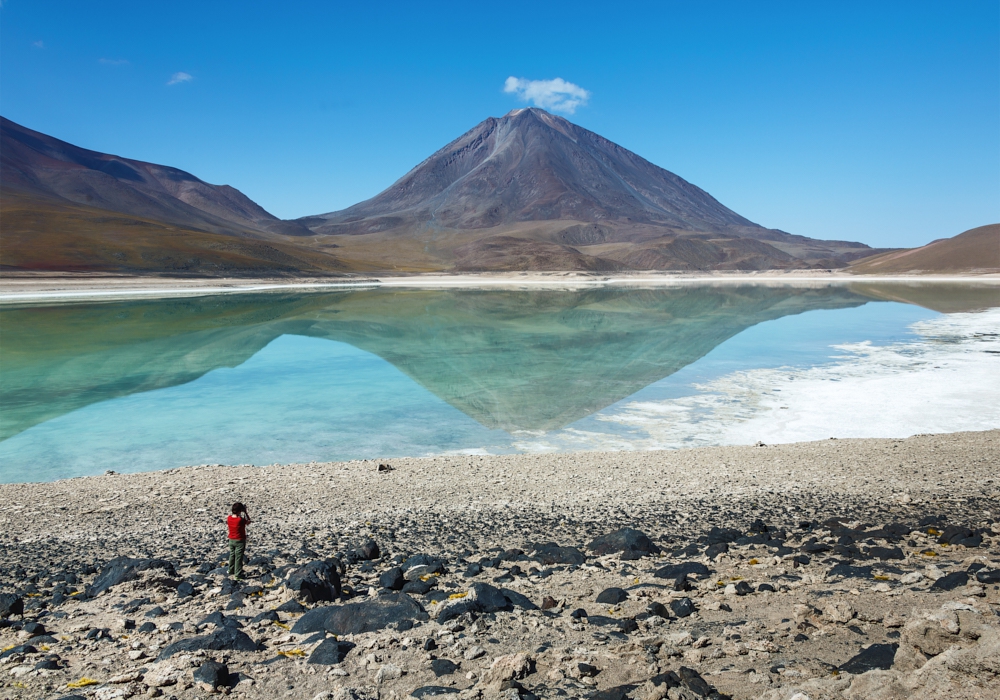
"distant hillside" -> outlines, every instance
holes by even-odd
[[[849,261],[878,252],[860,243],[816,240],[762,227],[732,211],[702,189],[597,134],[538,108],[517,109],[501,118],[489,118],[427,158],[381,194],[346,209],[298,220],[318,235],[332,238],[341,247],[337,255],[384,265],[406,265],[416,269],[504,270],[547,269],[604,270],[691,270],[844,267]]]
[[[947,273],[981,273],[1000,272],[1000,224],[991,224],[966,231],[951,238],[940,239],[919,248],[884,253],[862,259],[851,265],[847,270],[855,274]]]
[[[312,235],[305,227],[274,217],[233,187],[211,185],[182,170],[83,149],[0,118],[0,223],[4,242],[0,250],[0,268],[8,270],[71,270],[193,273],[208,274],[319,273],[344,271],[349,267],[330,256],[296,244],[296,237]]]

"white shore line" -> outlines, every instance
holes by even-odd
[[[257,282],[242,284],[237,282],[218,286],[165,286],[142,288],[116,288],[112,286],[87,289],[53,289],[38,291],[16,291],[0,292],[0,304],[58,300],[117,299],[136,297],[163,298],[293,290],[355,289],[360,288],[471,289],[489,287],[523,288],[530,287],[566,288],[600,286],[644,286],[663,287],[697,285],[767,284],[778,286],[805,286],[866,283],[893,284],[957,283],[968,284],[1000,285],[1000,275],[865,276],[830,275],[818,276],[738,274],[730,275],[646,276],[602,277],[566,276],[555,273],[550,277],[542,273],[528,277],[459,275],[453,276],[402,276],[331,282]],[[40,280],[35,285],[60,283]],[[125,285],[136,280],[127,278]]]

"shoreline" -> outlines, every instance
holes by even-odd
[[[785,271],[689,273],[654,273],[614,274],[563,272],[535,272],[386,275],[352,278],[181,278],[117,275],[6,273],[0,277],[0,304],[9,304],[65,300],[156,298],[296,290],[313,291],[374,288],[427,289],[540,288],[579,288],[597,286],[665,287],[686,285],[751,284],[806,286],[829,284],[871,283],[886,284],[929,284],[948,283],[1000,285],[1000,274],[904,275],[855,275],[843,272],[796,271]]]
[[[1000,430],[891,439],[828,440],[772,446],[718,447],[659,452],[433,457],[336,463],[187,467],[154,472],[83,477],[47,483],[0,485],[0,567],[7,572],[0,593],[18,596],[26,611],[0,624],[0,696],[63,697],[84,677],[102,697],[204,698],[203,667],[210,661],[226,665],[231,697],[252,700],[286,696],[330,700],[427,698],[446,693],[456,700],[491,700],[511,686],[520,698],[591,697],[651,700],[695,695],[668,693],[664,683],[711,689],[735,700],[787,700],[792,697],[985,698],[1000,691],[1000,532],[1000,488],[994,468],[1000,460]],[[247,503],[253,518],[246,582],[238,584],[224,574],[224,516],[235,499]],[[314,599],[294,582],[297,570],[339,561],[341,600]],[[597,544],[621,528],[637,529],[647,539],[625,534],[631,544]],[[498,680],[497,672],[518,653],[526,656],[524,670]],[[398,606],[366,627],[356,622],[385,604]],[[57,514],[60,528],[37,527]]]

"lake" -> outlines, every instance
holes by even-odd
[[[0,482],[41,481],[113,471],[130,472],[199,464],[263,464],[429,455],[588,450],[638,450],[853,437],[901,437],[919,433],[1000,428],[1000,288],[986,284],[859,284],[703,284],[658,288],[594,287],[583,289],[489,290],[366,289],[332,292],[230,294],[166,299],[0,306]]]

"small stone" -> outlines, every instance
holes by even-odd
[[[482,648],[474,645],[466,650],[463,655],[463,658],[467,660],[472,660],[477,659],[486,655],[486,651]]]
[[[378,685],[387,681],[396,680],[402,677],[403,671],[400,667],[393,664],[385,664],[378,669],[375,680]]]

